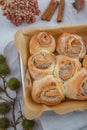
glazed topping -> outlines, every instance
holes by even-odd
[[[44,53],[39,53],[41,54],[37,54],[34,58],[34,63],[37,68],[41,69],[45,69],[49,68],[54,61],[54,57],[52,55]]]
[[[85,80],[82,85],[81,90],[81,94],[82,96],[86,96],[87,94],[87,80]]]
[[[54,41],[53,37],[49,34],[46,32],[42,32],[38,34],[37,39],[37,40],[42,47],[46,47],[50,46],[51,42],[52,44],[52,39]]]
[[[63,67],[60,67],[59,74],[60,78],[63,80],[67,80],[72,77],[75,71],[75,66],[74,62],[69,62],[71,63],[66,63],[61,66]]]

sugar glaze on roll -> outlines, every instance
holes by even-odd
[[[66,82],[65,82],[66,96],[68,98],[78,100],[87,100],[87,70],[83,68],[78,72],[77,73],[72,79],[71,79]]]
[[[46,105],[56,105],[58,104],[65,99],[65,94],[62,82],[52,76],[53,75],[50,75],[46,76],[46,77],[39,80],[35,80],[33,83],[32,92],[32,99],[37,103],[42,103]]]
[[[30,54],[35,54],[36,53],[44,50],[50,52],[54,52],[56,47],[56,42],[53,36],[47,32],[41,32],[37,33],[34,35],[32,37],[29,44],[30,52]]]
[[[28,68],[31,75],[33,79],[39,79],[45,77],[45,76],[53,73],[54,68],[56,60],[56,58],[54,54],[53,53],[45,52],[41,52],[36,54],[31,56],[28,61]]]
[[[60,78],[61,80],[66,81],[74,76],[74,74],[77,74],[75,73],[81,69],[81,63],[76,59],[74,59],[64,55],[59,55],[57,56],[56,57],[56,64],[54,72],[54,76],[55,74],[56,78]]]
[[[74,58],[81,59],[85,56],[86,52],[86,48],[84,42],[80,36],[73,34],[68,33],[64,33],[58,38],[57,43],[57,48],[56,49],[59,54],[61,54]]]

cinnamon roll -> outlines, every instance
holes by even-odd
[[[54,54],[46,52],[41,52],[39,53],[38,53],[34,55],[31,56],[28,61],[28,68],[31,75],[33,79],[38,79],[42,78],[47,75],[50,74],[54,73],[53,72],[53,70],[55,65],[56,59]]]
[[[56,62],[57,60],[54,72],[54,75],[58,78],[59,78],[64,81],[65,81],[71,78],[72,76],[73,78],[73,76],[76,72],[80,70],[81,66],[81,63],[76,59],[71,58],[67,56],[61,55],[57,56],[56,57]]]
[[[66,95],[67,98],[78,100],[87,100],[87,70],[83,68],[78,72],[77,73],[72,79],[71,79],[65,83]]]
[[[29,44],[30,52],[32,54],[34,54],[41,51],[46,50],[50,52],[54,52],[55,50],[56,44],[55,40],[53,36],[47,32],[40,32],[38,33],[37,33],[33,36],[32,37]]]
[[[46,77],[39,80],[35,80],[33,84],[32,91],[32,99],[37,103],[42,103],[46,105],[54,105],[58,104],[62,101],[63,101],[65,97],[63,85],[62,85],[61,81],[58,80],[51,75],[47,76]]]
[[[85,56],[82,63],[83,63],[83,67],[87,69],[87,55],[85,55]]]
[[[80,36],[72,34],[67,33],[63,33],[58,39],[57,44],[57,49],[56,49],[59,54],[63,54],[70,57],[74,58],[81,59],[85,56],[86,52],[86,48],[84,42]]]

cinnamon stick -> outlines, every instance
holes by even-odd
[[[61,22],[62,20],[64,9],[65,4],[65,0],[60,0],[59,9],[57,18],[57,22]]]
[[[50,21],[55,11],[59,4],[59,2],[57,0],[51,7],[49,11],[49,14],[46,19],[48,21]]]
[[[45,20],[47,16],[52,5],[54,4],[55,0],[51,0],[48,6],[45,11],[41,17],[42,20]]]

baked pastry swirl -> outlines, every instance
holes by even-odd
[[[71,99],[82,100],[87,100],[87,70],[83,68],[78,72],[77,73],[72,79],[71,79],[65,83],[66,93],[66,97]]]
[[[54,76],[55,74],[56,78],[59,78],[64,81],[65,81],[71,78],[71,76],[72,78],[74,74],[81,69],[81,63],[76,59],[71,58],[67,56],[62,55],[58,55],[57,57],[56,55],[56,64],[54,72]]]
[[[87,69],[87,55],[85,55],[85,56],[82,63],[84,68]]]
[[[54,37],[50,34],[46,32],[40,32],[38,33],[37,33],[34,35],[32,37],[29,44],[30,52],[30,54],[34,54],[41,51],[45,50],[46,52],[46,50],[50,52],[54,52],[55,51],[56,43]]]
[[[31,56],[28,61],[28,68],[31,75],[33,79],[38,79],[42,78],[47,75],[50,74],[54,73],[53,72],[54,66],[55,66],[56,58],[54,54],[47,52],[43,51],[45,52],[41,52]]]
[[[59,54],[63,54],[73,58],[81,59],[85,56],[86,52],[86,48],[84,42],[80,36],[74,34],[64,33],[58,38],[57,43],[57,48],[56,49]]]
[[[65,96],[64,89],[62,84],[61,81],[58,80],[51,75],[47,76],[46,77],[39,80],[35,80],[33,84],[32,91],[32,99],[37,103],[42,103],[46,105],[56,105],[60,103],[60,102],[64,100]]]

